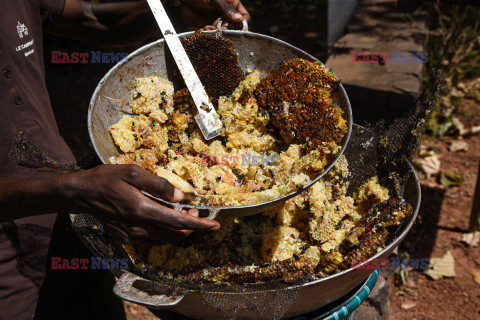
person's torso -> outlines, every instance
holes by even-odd
[[[9,159],[9,153],[15,138],[19,134],[23,134],[24,138],[35,144],[45,153],[58,162],[76,161],[71,152],[61,137],[58,130],[45,83],[45,72],[43,54],[43,29],[45,24],[62,12],[66,0],[0,0],[0,177],[35,178],[51,176],[51,173],[42,173],[35,169],[18,166]],[[67,228],[69,223],[67,215],[59,218],[65,223],[60,227],[54,227],[59,220],[56,214],[48,214],[29,217],[0,223],[0,308],[0,319],[32,319],[35,313],[40,291],[44,280],[52,234],[53,230],[67,235],[58,237],[52,242],[74,247],[74,241],[78,242],[72,230]],[[57,283],[57,291],[62,292],[62,283]],[[27,204],[35,207],[35,202]]]
[[[33,169],[21,168],[12,163],[8,155],[15,137],[21,133],[24,137],[37,145],[48,155],[59,162],[75,161],[71,152],[59,134],[45,83],[45,72],[43,54],[43,39],[42,34],[44,25],[63,8],[64,0],[0,0],[0,177],[27,177],[46,176]]]

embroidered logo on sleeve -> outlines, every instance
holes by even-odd
[[[18,21],[17,28],[17,32],[19,36],[21,39],[29,34],[28,29],[25,25],[26,24],[23,24]]]
[[[24,54],[25,56],[26,57],[34,53],[35,51],[32,47],[34,43],[33,39],[29,41],[16,47],[17,52],[25,50]],[[22,39],[30,34],[29,33],[27,26],[19,21],[18,20],[17,27],[17,32],[18,34],[20,39]]]

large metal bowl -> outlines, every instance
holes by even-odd
[[[413,225],[417,217],[420,204],[421,194],[419,181],[411,163],[405,163],[407,170],[402,178],[408,177],[400,195],[412,206],[415,212],[399,226],[394,238],[377,254],[357,268],[352,268],[322,279],[291,285],[280,286],[274,283],[267,283],[263,285],[225,287],[212,285],[208,287],[192,288],[180,288],[159,282],[148,280],[150,276],[143,273],[130,264],[128,270],[111,270],[119,279],[114,288],[114,292],[123,299],[155,309],[168,309],[193,318],[204,319],[276,319],[292,317],[316,310],[342,297],[366,279],[373,271],[361,267],[374,259],[387,258],[404,238]],[[73,227],[87,247],[92,251],[93,255],[109,259],[128,258],[124,249],[104,232],[101,224],[88,214],[71,215]],[[366,130],[354,124],[352,135],[352,140],[345,153],[347,160],[351,163],[359,159],[358,151]],[[362,172],[352,172],[353,176]]]
[[[340,298],[357,286],[371,274],[372,270],[360,268],[363,264],[358,268],[353,268],[322,279],[293,285],[269,285],[248,288],[237,287],[230,289],[210,287],[199,289],[172,290],[161,283],[140,277],[133,267],[128,268],[137,274],[127,271],[115,272],[119,279],[114,288],[114,292],[121,298],[152,308],[168,309],[193,318],[204,319],[273,319],[286,318],[307,313],[322,307]],[[98,155],[104,163],[109,163],[109,157],[119,155],[119,151],[116,147],[108,131],[109,127],[120,119],[123,114],[120,100],[130,100],[132,96],[132,83],[135,77],[156,76],[169,78],[175,68],[172,58],[166,53],[164,40],[159,40],[140,49],[129,55],[126,62],[117,65],[109,71],[99,84],[92,98],[89,110],[88,122],[91,140]],[[224,31],[223,34],[233,42],[238,52],[240,64],[243,70],[259,70],[263,75],[267,75],[277,67],[279,63],[292,58],[316,59],[312,56],[282,41],[266,36],[248,32],[236,31]],[[71,216],[74,227],[82,239],[95,255],[105,257],[126,257],[124,250],[104,233],[99,222],[85,215]],[[412,226],[417,216],[420,203],[420,188],[418,179],[412,166],[408,163],[409,171],[409,178],[406,183],[403,196],[414,209],[414,214],[400,226],[396,238],[380,252],[370,259],[387,258],[403,239]],[[297,191],[280,198],[256,205],[232,207],[200,207],[201,210],[206,211],[213,217],[218,213],[227,216],[233,215],[238,216],[265,211],[294,196]],[[325,172],[331,168],[345,150],[352,130],[352,116],[350,104],[345,89],[341,85],[333,97],[334,103],[341,105],[345,112],[349,130],[342,142],[342,148],[335,161],[326,168]],[[358,154],[346,151],[347,161],[355,161]],[[312,181],[306,188],[322,178],[322,173]],[[364,130],[356,125],[353,132]],[[179,37],[188,37],[193,33],[185,33]],[[157,198],[157,200],[173,206],[174,205]]]
[[[109,158],[120,154],[109,132],[109,127],[118,122],[124,114],[121,100],[131,100],[133,95],[133,80],[137,77],[157,76],[174,80],[173,73],[176,67],[172,58],[166,49],[165,43],[163,39],[147,45],[129,55],[126,60],[113,67],[99,83],[92,97],[88,113],[88,125],[91,140],[96,151],[103,163],[110,163]],[[280,40],[267,36],[246,31],[223,31],[223,35],[233,42],[238,53],[240,66],[245,72],[249,70],[257,70],[264,76],[270,74],[280,63],[293,58],[301,58],[318,61],[311,55]],[[344,88],[341,84],[333,95],[333,102],[342,107],[348,127],[348,131],[341,143],[341,149],[333,161],[325,168],[324,172],[320,174],[302,189],[270,201],[251,205],[224,207],[194,206],[173,204],[161,199],[154,199],[178,210],[184,208],[196,208],[204,215],[214,219],[217,215],[228,216],[243,216],[263,212],[291,198],[312,185],[324,176],[328,172],[343,153],[349,140],[352,128],[352,113],[350,103]],[[193,32],[179,34],[180,38],[190,37]],[[173,83],[178,88],[180,83]]]
[[[154,309],[167,309],[186,316],[197,319],[273,319],[288,318],[304,314],[320,308],[340,298],[357,286],[374,271],[368,268],[361,268],[374,259],[386,259],[401,242],[413,225],[417,217],[420,205],[421,193],[419,181],[413,167],[409,164],[409,178],[406,183],[403,196],[406,201],[413,206],[414,212],[399,228],[397,237],[382,250],[367,261],[357,266],[325,278],[301,284],[268,289],[248,290],[218,290],[212,289],[172,291],[171,289],[165,288],[159,283],[151,281],[129,272],[123,273],[114,288],[114,292],[123,299]]]

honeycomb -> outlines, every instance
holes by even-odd
[[[188,55],[212,103],[217,103],[219,97],[231,95],[235,89],[245,77],[243,72],[239,65],[237,55],[233,43],[229,40],[225,38],[219,33],[209,33],[197,31],[193,36],[183,39],[183,44]]]
[[[310,141],[314,146],[324,142],[332,142],[339,143],[348,130],[347,125],[342,116],[343,110],[338,106],[332,103],[331,94],[338,86],[338,81],[332,72],[318,62],[313,62],[302,59],[292,59],[283,63],[273,72],[261,81],[254,93],[259,105],[270,114],[273,124],[280,132],[284,139],[288,142],[304,143]]]

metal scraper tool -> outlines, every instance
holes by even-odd
[[[195,118],[202,132],[205,139],[209,140],[220,135],[222,124],[219,116],[216,112],[198,76],[167,14],[160,0],[147,0],[150,7],[176,63],[182,75],[188,89],[198,110],[198,113]]]

